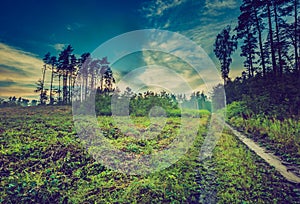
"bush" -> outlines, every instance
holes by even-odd
[[[245,102],[237,101],[239,102],[234,101],[236,102],[232,102],[231,104],[227,105],[226,110],[226,115],[228,119],[231,119],[233,117],[239,117],[243,114],[241,113],[245,113],[249,112],[249,110],[246,106]]]

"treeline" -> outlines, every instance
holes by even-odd
[[[0,98],[0,107],[14,107],[18,106],[25,107],[30,105],[31,106],[36,106],[38,102],[38,101],[34,99],[30,101],[29,99],[24,98],[20,97],[18,98],[14,96],[13,96],[6,99]]]
[[[300,50],[300,31],[299,4],[299,0],[243,0],[242,4],[240,7],[241,13],[238,19],[238,26],[232,30],[228,25],[217,37],[214,45],[216,57],[220,60],[222,76],[224,80],[227,103],[235,101],[243,101],[250,111],[256,114],[263,114],[277,118],[299,116],[300,97],[299,92],[300,84],[299,80],[300,74],[300,60],[299,56]],[[242,72],[242,76],[238,77],[233,81],[229,78],[229,67],[232,61],[231,55],[237,48],[237,41],[242,42],[240,55],[245,58],[244,63],[245,71]],[[216,86],[214,92],[220,91],[221,86]]]
[[[300,79],[298,76],[291,74],[283,74],[280,78],[276,80],[276,83],[274,83],[274,78],[268,77],[269,78],[264,78],[260,76],[256,76],[251,78],[245,78],[239,77],[232,81],[228,82],[225,86],[227,101],[228,104],[234,101],[241,101],[244,106],[248,109],[248,112],[256,114],[264,115],[268,117],[275,118],[282,120],[285,118],[296,118],[300,119],[300,90],[299,92],[300,84]]]
[[[114,114],[120,116],[125,115],[144,116],[148,116],[149,113],[154,116],[161,116],[165,114],[165,116],[173,117],[177,117],[181,116],[181,109],[189,109],[193,110],[197,109],[199,110],[203,109],[211,111],[211,103],[203,92],[201,94],[199,91],[194,93],[188,98],[184,94],[180,94],[176,95],[163,91],[159,93],[156,93],[152,91],[148,91],[141,93],[134,93],[128,86],[124,92],[125,93],[114,93],[113,95],[105,94],[96,94],[96,103],[95,107],[97,115],[110,115]],[[158,109],[153,107],[160,107]]]
[[[117,90],[113,92],[103,92],[98,88],[94,96],[95,102],[94,102],[88,98],[84,101],[77,100],[73,101],[74,111],[78,114],[86,114],[90,113],[91,109],[95,107],[96,115],[104,115],[109,116],[113,115],[124,116],[128,115],[139,116],[148,116],[150,112],[150,114],[154,116],[158,116],[179,117],[182,113],[182,109],[189,110],[206,110],[211,111],[211,103],[206,95],[202,92],[198,91],[193,93],[188,97],[184,94],[177,94],[177,95],[163,91],[159,93],[156,93],[152,91],[146,91],[142,93],[134,93],[128,86],[123,93]]]
[[[40,97],[39,104],[43,105],[47,104],[47,103],[51,105],[56,104],[70,104],[71,102],[75,84],[75,79],[80,80],[81,82],[81,86],[84,87],[82,93],[81,97],[86,97],[88,91],[88,87],[93,88],[97,85],[101,92],[112,91],[113,87],[112,86],[114,80],[112,72],[106,57],[104,57],[101,59],[93,59],[90,53],[83,53],[78,59],[73,52],[74,50],[70,44],[64,50],[59,53],[58,57],[52,56],[48,52],[43,59],[44,63],[42,70],[42,78],[36,83],[37,87],[35,92],[38,92]],[[46,73],[48,69],[50,72],[50,83],[49,87],[46,87]]]

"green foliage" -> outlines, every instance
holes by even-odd
[[[143,117],[151,115],[155,116],[179,117],[183,114],[189,117],[196,117],[196,115],[206,112],[211,111],[211,102],[206,100],[206,96],[202,93],[203,94],[194,95],[190,100],[186,100],[180,104],[183,106],[181,111],[179,104],[177,100],[175,95],[162,92],[160,94],[149,91],[146,92],[137,94],[130,93],[132,94],[128,96],[125,92],[123,95],[112,95],[108,93],[97,93],[95,97],[95,103],[96,115],[104,115],[109,116],[113,114],[115,115],[122,116],[130,115],[134,116]],[[184,107],[194,107],[189,103],[196,103],[195,110],[193,111]],[[82,103],[92,103],[88,100]],[[88,107],[93,107],[88,105],[84,105]],[[197,106],[199,110],[196,110]]]
[[[240,130],[244,131],[249,134],[249,136],[258,141],[268,148],[274,150],[275,152],[288,160],[298,164],[300,164],[300,141],[298,136],[300,135],[300,123],[299,119],[295,119],[289,118],[281,120],[264,115],[252,115],[248,118],[243,118],[241,113],[247,114],[249,111],[243,102],[234,102],[227,106],[227,117],[229,122],[234,126]]]
[[[255,114],[263,114],[267,116],[274,117],[282,120],[283,118],[300,117],[299,107],[300,101],[300,94],[299,90],[300,84],[300,78],[296,75],[288,74],[284,74],[280,79],[274,78],[273,74],[263,78],[258,76],[252,78],[246,79],[237,78],[232,82],[230,82],[225,86],[227,103],[229,104],[235,101],[241,101]]]
[[[245,113],[249,111],[246,106],[245,103],[241,102],[233,102],[229,105],[227,105],[226,110],[226,114],[227,118],[231,119],[233,117],[237,116],[241,116],[243,112],[244,113]]]
[[[4,99],[0,98],[0,107],[27,107],[29,104],[29,100],[24,98],[18,97],[20,98],[16,98],[15,96],[11,97],[7,98],[9,99]],[[33,102],[31,102],[31,105],[35,105],[33,100]]]
[[[104,115],[108,116],[111,115],[111,96],[108,94],[96,94],[95,103],[96,116],[97,115]]]

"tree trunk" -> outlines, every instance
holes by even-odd
[[[46,67],[46,63],[44,66],[42,78],[41,90],[40,97],[40,103],[43,104],[44,104],[43,98],[45,97],[43,97],[44,93],[44,85],[45,79]]]
[[[273,6],[274,10],[275,22],[276,34],[277,46],[276,46],[278,54],[279,66],[278,74],[281,76],[283,72],[283,66],[281,50],[281,46],[279,30],[278,17],[277,9],[277,5],[275,5],[275,2]]]
[[[92,70],[91,75],[91,90],[94,90],[95,78],[94,74],[94,70]]]
[[[104,79],[103,74],[101,74],[100,84],[100,88],[101,94],[103,91],[103,77]]]
[[[252,58],[252,54],[250,52],[249,57],[250,58],[249,63],[251,71],[251,76],[254,77],[254,70]]]
[[[61,103],[61,75],[59,72],[59,84],[58,91],[59,97],[58,95],[59,99],[58,97],[58,102]]]
[[[53,84],[53,79],[54,71],[54,67],[52,64],[51,74],[50,89],[50,103],[52,106],[54,101],[53,98],[52,94]]]
[[[84,100],[88,99],[87,98],[88,90],[88,74],[86,74],[84,81],[85,79],[85,86],[84,89],[85,87],[84,96]]]
[[[264,77],[266,74],[266,69],[265,60],[263,47],[262,34],[262,33],[259,21],[258,15],[256,10],[254,8],[255,12],[255,16],[256,28],[258,32],[259,43],[261,62],[262,63],[263,75]]]
[[[63,103],[66,104],[67,104],[67,91],[68,93],[67,86],[67,77],[68,73],[64,71],[63,76]]]
[[[249,77],[253,77],[254,75],[254,71],[253,64],[252,55],[250,50],[252,49],[248,47],[249,52],[248,56],[249,72]],[[247,40],[250,41],[250,29],[248,25],[247,28]]]
[[[71,103],[72,91],[72,70],[69,75],[69,79],[68,92],[68,103]]]
[[[272,64],[274,75],[277,76],[277,69],[275,53],[273,38],[272,20],[271,17],[271,11],[270,6],[271,8],[271,3],[270,0],[267,4],[268,21],[269,26],[269,30],[270,44],[271,50]]]

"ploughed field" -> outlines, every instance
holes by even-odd
[[[203,111],[200,118],[191,118],[191,128],[197,123],[198,131],[195,139],[186,153],[175,163],[165,169],[145,175],[132,175],[119,172],[108,168],[99,161],[96,161],[86,149],[84,143],[78,136],[74,127],[71,106],[47,106],[45,107],[10,108],[0,108],[0,203],[7,203],[200,203],[214,201],[220,203],[296,203],[300,201],[300,187],[285,180],[282,176],[244,145],[228,130],[224,130],[213,153],[213,158],[203,161],[199,161],[199,153],[207,132],[207,128],[210,115]],[[99,126],[108,142],[116,148],[131,155],[135,158],[145,155],[151,155],[168,147],[176,138],[182,136],[178,132],[181,125],[181,119],[175,117],[167,118],[164,123],[151,124],[151,120],[146,117],[131,117],[134,125],[130,126],[122,123],[122,118],[115,118],[108,116],[99,116],[97,119]],[[132,136],[136,132],[146,132],[149,137],[138,139]]]

